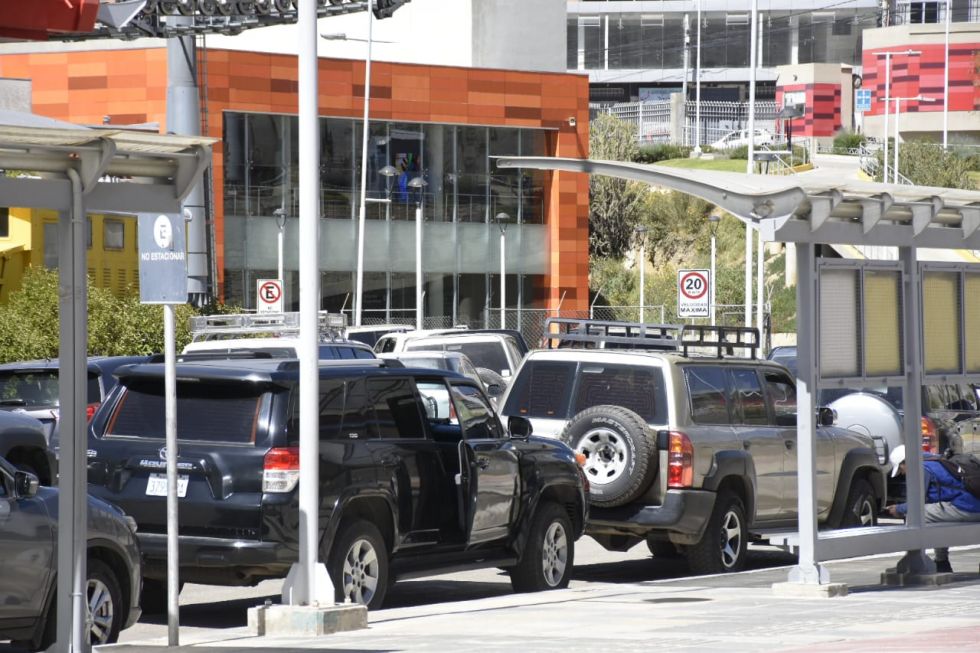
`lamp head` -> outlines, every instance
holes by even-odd
[[[397,176],[399,173],[398,169],[393,166],[389,164],[390,165],[386,165],[379,170],[379,174],[387,178],[391,178]]]
[[[413,178],[407,182],[407,186],[416,189],[420,190],[427,186],[427,183],[423,177],[419,176]]]

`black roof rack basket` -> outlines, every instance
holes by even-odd
[[[733,356],[736,348],[748,350],[750,357],[756,358],[760,344],[759,332],[754,328],[725,326],[666,324],[648,324],[633,322],[596,320],[573,318],[547,318],[545,322],[544,348],[566,348],[571,347],[613,349],[639,349],[682,352],[687,357],[692,349],[701,354],[710,349],[716,357]]]

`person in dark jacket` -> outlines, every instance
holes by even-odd
[[[967,490],[961,480],[952,475],[939,461],[937,457],[925,455],[923,463],[926,493],[924,511],[924,519],[926,523],[944,522],[980,522],[980,499]],[[901,445],[893,450],[889,457],[892,464],[891,477],[905,473],[905,446]],[[953,572],[948,558],[948,548],[937,547],[934,554],[937,571],[948,573]],[[907,503],[901,503],[888,506],[888,513],[896,517],[904,517],[907,512]]]

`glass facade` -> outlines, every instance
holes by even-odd
[[[364,259],[364,322],[415,318],[415,216],[420,207],[423,218],[423,295],[428,325],[464,323],[496,326],[498,318],[500,254],[497,218],[507,223],[506,234],[507,307],[523,308],[535,305],[533,288],[543,286],[548,257],[545,227],[545,171],[495,170],[491,157],[503,155],[549,155],[547,131],[536,129],[371,121],[369,127],[366,186],[366,215]],[[286,213],[285,242],[286,302],[291,311],[298,306],[297,242],[298,188],[298,125],[296,116],[225,112],[224,117],[224,203],[225,299],[248,308],[254,307],[255,279],[276,277],[277,260],[275,211]],[[322,307],[332,311],[352,310],[356,254],[356,229],[360,196],[362,121],[346,118],[321,118],[320,254]]]
[[[683,12],[643,13],[628,10],[628,2],[626,10],[588,15],[586,6],[580,13],[569,13],[567,27],[568,68],[574,70],[627,69],[631,70],[683,68],[684,48]],[[837,62],[857,65],[861,63],[861,31],[878,25],[879,9],[870,6],[866,8],[836,8],[824,11],[761,11],[760,35],[763,66],[768,67],[797,63]],[[750,13],[746,2],[744,11],[702,12],[701,51],[703,68],[747,68],[749,63]],[[695,12],[689,14],[692,49],[695,42],[697,26]],[[792,61],[793,43],[798,47],[798,61]]]

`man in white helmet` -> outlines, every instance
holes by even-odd
[[[926,489],[924,519],[926,523],[945,522],[980,522],[980,499],[967,490],[962,481],[947,470],[936,456],[924,455],[923,465]],[[906,473],[905,452],[905,445],[899,445],[889,454],[892,467],[890,474],[892,478]],[[934,555],[937,571],[948,573],[952,571],[948,556],[948,548],[936,547]],[[896,517],[904,517],[907,512],[907,502],[887,506],[889,514]]]

